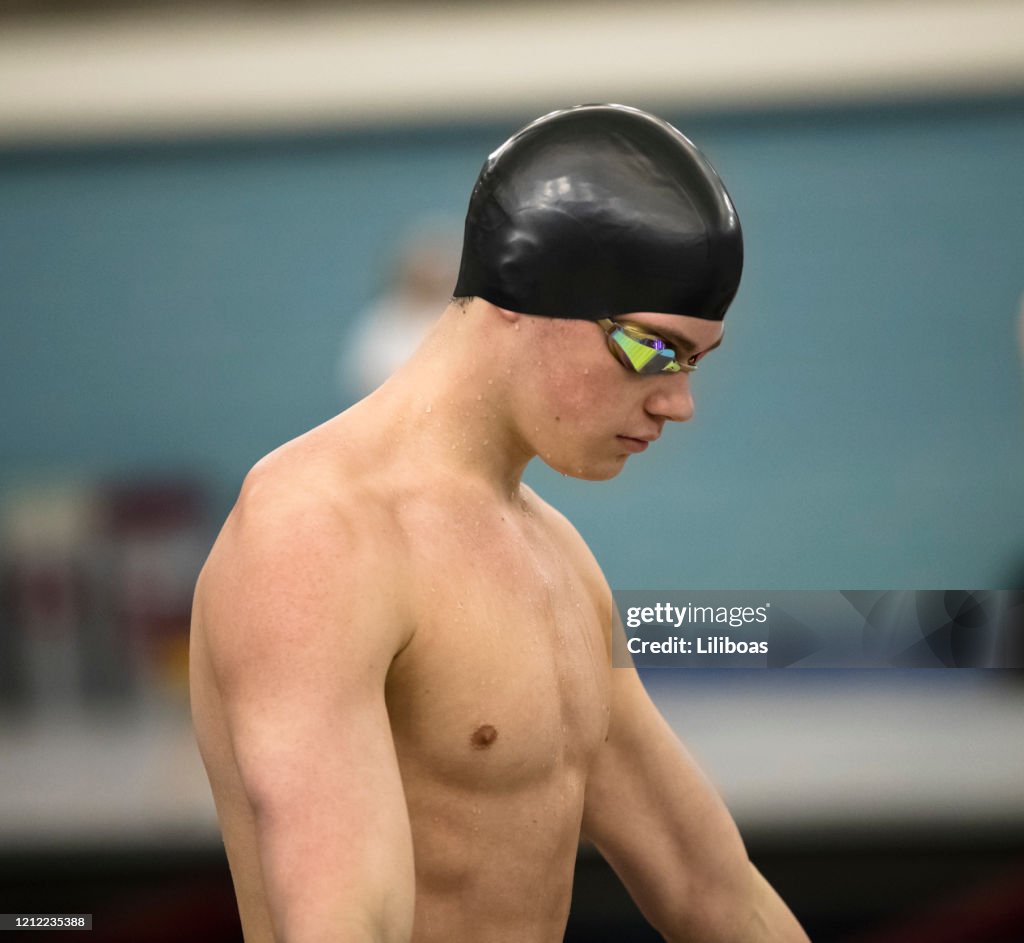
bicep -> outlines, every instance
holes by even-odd
[[[384,698],[385,674],[402,637],[387,595],[375,596],[360,584],[359,547],[350,547],[347,560],[336,559],[337,546],[306,531],[301,547],[287,541],[276,547],[262,534],[239,535],[212,563],[200,605],[234,760],[254,815],[261,866],[268,905],[279,932],[288,940],[323,934],[328,927],[356,919],[385,939],[407,937],[411,922],[413,869],[408,817]]]
[[[306,697],[290,698],[286,690],[275,701],[281,712],[307,711],[301,720],[274,724],[249,723],[234,734],[234,745],[248,793],[252,796],[261,866],[269,905],[277,926],[301,929],[335,926],[339,918],[358,914],[384,938],[398,937],[411,920],[413,873],[411,837],[401,781],[384,708],[372,699],[346,701],[344,721],[339,721],[330,705],[311,705]]]

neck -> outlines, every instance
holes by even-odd
[[[419,467],[485,485],[507,500],[518,501],[523,470],[535,455],[513,414],[515,376],[512,368],[504,367],[503,346],[495,324],[487,322],[485,312],[450,305],[414,356],[376,391],[353,409],[371,409],[376,428],[387,431],[387,438]]]

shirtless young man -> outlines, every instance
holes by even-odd
[[[594,557],[569,522],[520,481],[533,456],[575,478],[607,480],[673,423],[693,415],[688,370],[722,339],[722,318],[738,284],[743,252],[738,220],[717,175],[683,135],[655,117],[622,106],[584,106],[540,118],[491,155],[473,192],[457,294],[416,356],[368,399],[268,455],[252,470],[198,580],[192,630],[191,676],[194,723],[215,798],[247,942],[553,943],[563,938],[580,833],[606,856],[652,925],[671,941],[807,941],[796,920],[750,863],[728,811],[649,700],[634,670],[611,665],[612,597]]]

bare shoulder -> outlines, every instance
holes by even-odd
[[[326,466],[299,440],[264,458],[247,475],[238,498],[199,576],[194,612],[212,652],[269,650],[312,651],[351,646],[353,632],[366,632],[371,625],[381,651],[400,649],[407,640],[401,597],[392,590],[402,551],[388,537],[394,531],[384,525],[389,508],[371,499],[357,469]]]

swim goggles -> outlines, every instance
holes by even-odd
[[[697,370],[696,363],[677,361],[674,349],[668,347],[663,339],[633,326],[619,324],[609,319],[601,319],[596,322],[606,333],[609,348],[619,361],[639,374],[651,374],[684,372],[688,374]]]

